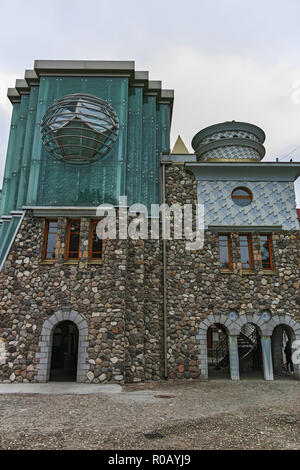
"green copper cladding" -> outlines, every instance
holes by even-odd
[[[79,166],[72,166],[62,162],[58,162],[41,146],[41,156],[37,159],[40,163],[40,176],[37,191],[28,201],[29,205],[49,206],[58,205],[78,205],[95,206],[103,202],[114,204],[118,204],[118,196],[125,190],[124,163],[126,156],[127,134],[128,82],[128,78],[118,78],[88,77],[84,79],[77,77],[43,77],[41,81],[37,117],[39,123],[46,110],[54,100],[71,93],[89,93],[108,101],[117,113],[120,126],[120,131],[118,139],[111,151],[99,161],[83,167]]]
[[[143,163],[141,183],[142,185],[141,196],[143,204],[144,202],[149,207],[151,197],[155,192],[155,180],[156,175],[154,171],[156,164],[156,105],[154,96],[146,96],[143,101],[143,142],[142,153],[144,158]],[[153,202],[158,202],[154,199],[153,197]]]
[[[13,208],[10,208],[9,204],[10,200],[10,188],[11,178],[15,155],[16,155],[16,147],[19,130],[18,126],[20,117],[20,103],[15,103],[13,108],[8,146],[4,176],[3,181],[1,198],[0,205],[0,216],[6,214],[8,215]]]
[[[20,210],[25,206],[96,206],[102,203],[118,205],[120,196],[128,195],[128,205],[135,203],[144,203],[150,211],[151,204],[159,202],[159,168],[160,154],[169,152],[169,141],[171,114],[173,98],[172,92],[160,89],[160,82],[149,82],[147,72],[134,72],[134,62],[67,62],[37,61],[36,69],[30,74],[26,71],[25,80],[18,81],[17,89],[11,89],[9,96],[13,104],[13,111],[0,206],[0,216],[9,215],[12,210]],[[40,127],[44,115],[55,100],[74,93],[83,93],[92,95],[108,102],[117,114],[119,122],[119,134],[117,140],[110,151],[96,162],[85,165],[71,165],[54,159],[47,151],[42,143]]]
[[[142,185],[140,176],[143,169],[142,149],[143,135],[143,92],[142,88],[134,87],[129,88],[128,131],[128,156],[126,168],[127,192],[128,201],[134,201],[137,203],[141,203],[141,191]]]
[[[37,86],[33,86],[30,93],[29,98],[27,118],[25,134],[24,140],[23,155],[20,171],[19,183],[16,207],[18,211],[21,209],[23,204],[27,197],[28,182],[30,169],[33,140],[34,134],[36,115],[38,96],[39,89]]]

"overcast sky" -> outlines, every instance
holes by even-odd
[[[172,147],[179,133],[191,152],[191,140],[195,133],[206,126],[227,120],[246,121],[262,127],[266,134],[266,159],[282,158],[291,152],[284,160],[300,161],[300,30],[299,26],[300,10],[300,0],[251,0],[248,4],[239,0],[157,0],[147,1],[139,0],[115,1],[89,0],[52,0],[46,3],[39,0],[0,0],[0,175],[1,182],[6,153],[11,113],[11,106],[6,96],[7,88],[14,86],[16,78],[23,78],[25,69],[33,68],[34,59],[135,60],[137,70],[148,70],[152,80],[162,80],[164,88],[175,89],[175,97],[171,142]],[[300,180],[296,183],[298,203],[300,207]]]

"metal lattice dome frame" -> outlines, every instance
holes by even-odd
[[[112,148],[117,139],[119,131],[119,123],[117,115],[113,108],[105,101],[93,95],[79,93],[67,95],[55,101],[47,110],[41,122],[41,128],[42,142],[49,153],[57,160],[72,164],[86,164],[95,162],[108,153]]]

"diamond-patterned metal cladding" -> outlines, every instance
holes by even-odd
[[[119,123],[118,118],[113,108],[105,101],[92,95],[84,94],[71,94],[57,100],[49,107],[44,116],[41,125],[41,132],[43,144],[51,155],[58,160],[72,164],[86,164],[95,162],[108,153],[112,148],[117,139],[119,131]]]
[[[192,141],[192,145],[194,149],[199,161],[221,161],[260,161],[265,154],[265,150],[262,144],[265,139],[265,134],[260,128],[252,124],[233,121],[228,121],[210,126],[202,130],[195,135]]]
[[[294,190],[294,186],[293,182],[281,182],[271,181],[267,182],[259,181],[236,180],[230,181],[198,181],[198,204],[204,204],[205,212],[205,227],[212,226],[260,226],[258,225],[267,226],[282,225],[282,230],[294,230],[299,228],[295,207]],[[243,207],[236,205],[231,197],[232,191],[238,187],[246,187],[253,193],[253,200],[251,204]]]

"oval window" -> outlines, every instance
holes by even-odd
[[[252,201],[253,197],[251,191],[248,189],[243,187],[239,187],[235,189],[232,192],[231,196],[234,203],[240,206],[245,206],[249,205]]]

